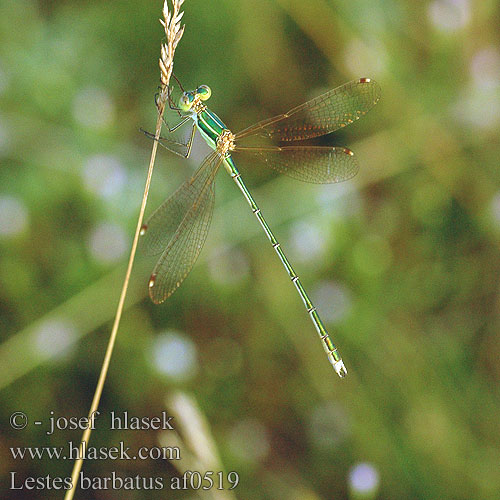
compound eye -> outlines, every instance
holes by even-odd
[[[179,108],[184,111],[188,111],[191,108],[193,100],[193,96],[185,92],[181,96],[179,100]]]
[[[200,96],[200,99],[203,101],[207,100],[210,98],[211,94],[211,89],[206,85],[200,85],[202,86],[198,87],[197,92]]]

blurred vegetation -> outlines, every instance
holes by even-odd
[[[499,297],[500,173],[500,94],[499,3],[492,0],[437,0],[420,2],[385,0],[215,0],[204,2],[185,0],[185,34],[177,50],[174,71],[188,89],[205,82],[213,89],[210,105],[234,131],[288,109],[328,89],[358,77],[373,77],[382,86],[382,101],[362,120],[328,140],[354,149],[362,169],[354,182],[328,186],[306,185],[256,167],[241,171],[315,301],[344,357],[350,376],[341,382],[329,366],[300,300],[241,195],[225,173],[218,178],[216,209],[210,235],[196,267],[180,289],[162,306],[154,306],[145,295],[152,262],[139,258],[100,410],[143,416],[169,411],[179,433],[109,431],[105,424],[92,434],[91,446],[110,446],[123,440],[129,447],[180,442],[182,465],[161,461],[86,461],[84,471],[87,475],[172,476],[184,470],[237,470],[241,480],[232,497],[217,491],[200,492],[200,498],[283,499],[499,499]],[[15,432],[8,424],[11,412],[24,410],[32,421],[54,415],[87,415],[121,286],[143,188],[151,143],[138,129],[155,127],[154,95],[158,81],[161,1],[2,0],[0,7],[0,465],[2,498],[63,498],[62,491],[8,491],[9,470],[26,476],[69,476],[72,463],[61,460],[12,460],[9,446],[58,446],[81,439],[81,431],[65,430],[49,436],[37,425]],[[149,213],[190,174],[207,150],[198,142],[189,162],[160,151],[148,207]],[[198,498],[194,492],[87,490],[74,498]]]

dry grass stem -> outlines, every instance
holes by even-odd
[[[159,63],[161,74],[161,85],[162,89],[158,103],[160,115],[163,113],[167,95],[166,95],[173,67],[173,61],[175,50],[183,34],[185,25],[181,27],[180,22],[183,16],[184,12],[179,12],[184,0],[173,0],[173,8],[172,13],[169,12],[167,0],[165,0],[163,11],[163,15],[164,19],[159,19],[164,28],[166,36],[166,42],[162,43],[161,48],[161,55],[159,59]]]
[[[186,393],[180,391],[170,394],[166,399],[166,407],[175,415],[176,431],[168,430],[160,434],[158,443],[162,446],[179,447],[182,451],[182,460],[174,460],[170,462],[182,477],[188,471],[224,471],[222,464],[217,452],[217,448],[207,420],[201,411],[195,399]],[[203,498],[214,500],[235,500],[236,496],[233,491],[215,488],[203,492]]]
[[[144,192],[137,223],[126,273],[114,321],[99,378],[89,413],[90,417],[98,408],[116,339],[117,333],[123,310],[140,234],[156,156],[158,141],[154,140],[153,144]],[[155,138],[159,139],[166,99],[166,95],[173,67],[174,53],[184,31],[184,26],[180,27],[180,21],[183,15],[180,8],[184,0],[172,0],[172,14],[168,7],[168,0],[164,0],[163,15],[164,19],[160,21],[164,27],[166,36],[166,42],[162,44],[161,49],[160,66],[162,91],[160,96]],[[72,500],[77,486],[80,473],[83,463],[82,450],[88,447],[91,431],[90,427],[84,431],[80,445],[80,457],[75,461],[72,472],[72,488],[66,492],[64,500]]]

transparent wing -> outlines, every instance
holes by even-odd
[[[151,252],[163,251],[152,273],[149,284],[149,293],[153,303],[161,303],[177,289],[193,267],[206,239],[213,211],[214,199],[214,180],[222,159],[215,151],[206,158],[194,177],[185,183],[154,213],[149,221],[145,230],[145,242]]]
[[[215,175],[213,169],[217,163],[210,159],[212,155],[208,156],[191,178],[187,180],[166,200],[154,211],[142,228],[141,235],[141,246],[144,253],[151,255],[157,255],[163,252],[175,233],[189,210],[203,194],[203,190],[207,189],[207,183],[213,179]]]
[[[316,183],[337,183],[352,178],[357,172],[359,168],[353,152],[346,148],[342,147],[300,146],[285,146],[281,147],[250,148],[237,147],[234,153],[241,153],[242,158],[253,157],[254,161],[267,165],[277,171],[301,181]]]
[[[234,136],[236,140],[257,134],[259,134],[279,142],[302,140],[330,133],[355,121],[368,112],[378,101],[380,97],[380,87],[376,82],[369,79],[363,78],[343,85],[292,109],[288,112],[260,122],[245,129]]]

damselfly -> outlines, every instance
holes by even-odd
[[[320,337],[329,360],[339,376],[343,377],[348,373],[340,356],[304,287],[264,218],[260,209],[244,183],[233,158],[250,157],[280,172],[299,180],[316,183],[336,183],[353,177],[358,172],[358,166],[352,151],[344,147],[331,146],[298,145],[294,142],[328,134],[357,120],[376,104],[380,96],[380,89],[377,83],[366,77],[343,85],[273,118],[266,119],[234,135],[225,125],[204,103],[211,95],[210,87],[203,85],[192,91],[183,91],[177,108],[173,104],[169,93],[169,104],[183,119],[168,132],[173,132],[192,119],[193,124],[189,140],[186,145],[160,138],[160,144],[175,153],[189,158],[196,128],[214,151],[206,157],[194,175],[177,189],[152,215],[141,231],[146,249],[152,255],[161,254],[149,281],[149,293],[153,302],[161,303],[179,287],[192,268],[206,239],[214,205],[214,181],[219,168],[222,164],[245,197],[295,286]],[[241,145],[243,139],[258,136],[266,140],[266,145],[259,147]]]

